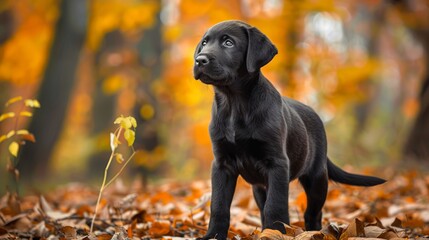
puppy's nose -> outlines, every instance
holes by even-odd
[[[197,56],[195,60],[196,64],[196,65],[201,66],[203,66],[209,64],[210,61],[208,57],[204,55],[200,55],[198,56]]]

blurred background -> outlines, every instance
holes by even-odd
[[[311,106],[319,113],[326,125],[331,159],[339,165],[349,164],[359,168],[369,167],[376,168],[411,162],[429,163],[429,79],[428,75],[429,37],[429,0],[322,0],[209,0],[205,1],[173,0],[0,0],[0,114],[18,110],[4,106],[8,99],[18,96],[38,99],[42,107],[33,111],[33,117],[10,118],[0,122],[0,135],[5,135],[12,129],[28,129],[36,138],[36,143],[28,142],[19,152],[17,164],[22,181],[36,185],[43,183],[56,184],[77,181],[100,179],[110,154],[109,133],[114,130],[113,120],[121,114],[135,116],[138,121],[135,149],[139,150],[124,176],[131,179],[140,174],[146,181],[169,178],[185,181],[197,178],[208,178],[212,153],[208,130],[213,92],[211,87],[194,80],[192,73],[194,48],[208,27],[220,21],[231,19],[239,19],[257,27],[269,37],[278,48],[279,54],[262,70],[282,94],[299,100]],[[2,192],[7,181],[7,164],[10,158],[7,140],[0,143],[0,177]]]

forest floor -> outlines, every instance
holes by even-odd
[[[92,234],[88,232],[90,226],[99,190],[81,184],[73,183],[44,194],[32,194],[18,198],[12,194],[6,194],[0,198],[0,239],[175,239],[188,239],[202,236],[207,229],[210,199],[210,181],[196,181],[189,183],[178,183],[174,181],[143,187],[140,180],[135,180],[132,184],[126,185],[120,180],[104,191]],[[415,171],[406,171],[395,174],[392,170],[390,179],[383,185],[369,188],[353,187],[330,182],[328,198],[324,208],[322,231],[304,231],[303,212],[306,206],[306,198],[300,185],[295,181],[291,183],[289,205],[291,222],[290,226],[285,225],[287,234],[283,235],[278,231],[268,230],[261,232],[259,215],[250,186],[239,179],[231,211],[231,226],[229,234],[230,239],[321,239],[374,238],[387,239],[410,238],[429,238],[429,176]]]

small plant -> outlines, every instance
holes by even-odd
[[[100,190],[95,209],[95,212],[91,222],[90,233],[92,233],[94,224],[102,194],[105,189],[120,175],[126,166],[130,161],[136,153],[133,147],[133,145],[135,138],[135,129],[137,125],[135,118],[130,116],[126,117],[120,116],[113,123],[119,125],[114,132],[115,133],[110,133],[110,146],[112,151],[106,166],[104,173],[103,181]],[[127,142],[127,146],[131,148],[132,152],[128,159],[125,161],[122,154],[115,151],[121,143],[119,140],[119,138],[123,132],[123,136]],[[114,158],[119,164],[123,164],[120,170],[107,182],[108,170]]]
[[[40,104],[38,100],[32,99],[24,99],[20,96],[9,99],[5,104],[6,112],[0,115],[0,123],[7,119],[14,120],[13,128],[5,133],[7,134],[0,135],[0,143],[8,141],[10,142],[8,147],[9,153],[8,161],[6,169],[10,173],[14,180],[16,189],[16,194],[20,193],[18,190],[19,170],[15,167],[17,167],[19,160],[19,150],[25,143],[27,141],[35,142],[35,136],[26,129],[18,129],[19,121],[21,117],[33,117],[32,112],[28,111],[28,108],[40,108]],[[18,111],[8,111],[10,106],[21,103]]]

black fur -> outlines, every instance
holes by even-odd
[[[204,239],[214,238],[225,239],[229,228],[230,208],[238,176],[240,175],[253,186],[254,197],[260,210],[263,228],[272,228],[285,232],[280,222],[289,224],[288,205],[288,187],[291,180],[298,178],[305,190],[308,201],[305,217],[306,230],[321,230],[322,208],[326,198],[329,178],[342,183],[363,186],[371,186],[383,183],[384,179],[347,173],[336,166],[327,158],[327,143],[323,123],[315,112],[309,107],[297,101],[281,96],[271,83],[262,75],[260,68],[269,62],[277,53],[277,49],[266,36],[257,29],[239,21],[226,21],[218,24],[209,29],[197,47],[195,53],[194,77],[204,83],[213,85],[215,90],[214,102],[212,108],[212,118],[209,129],[215,157],[212,166],[212,199],[209,229]]]

